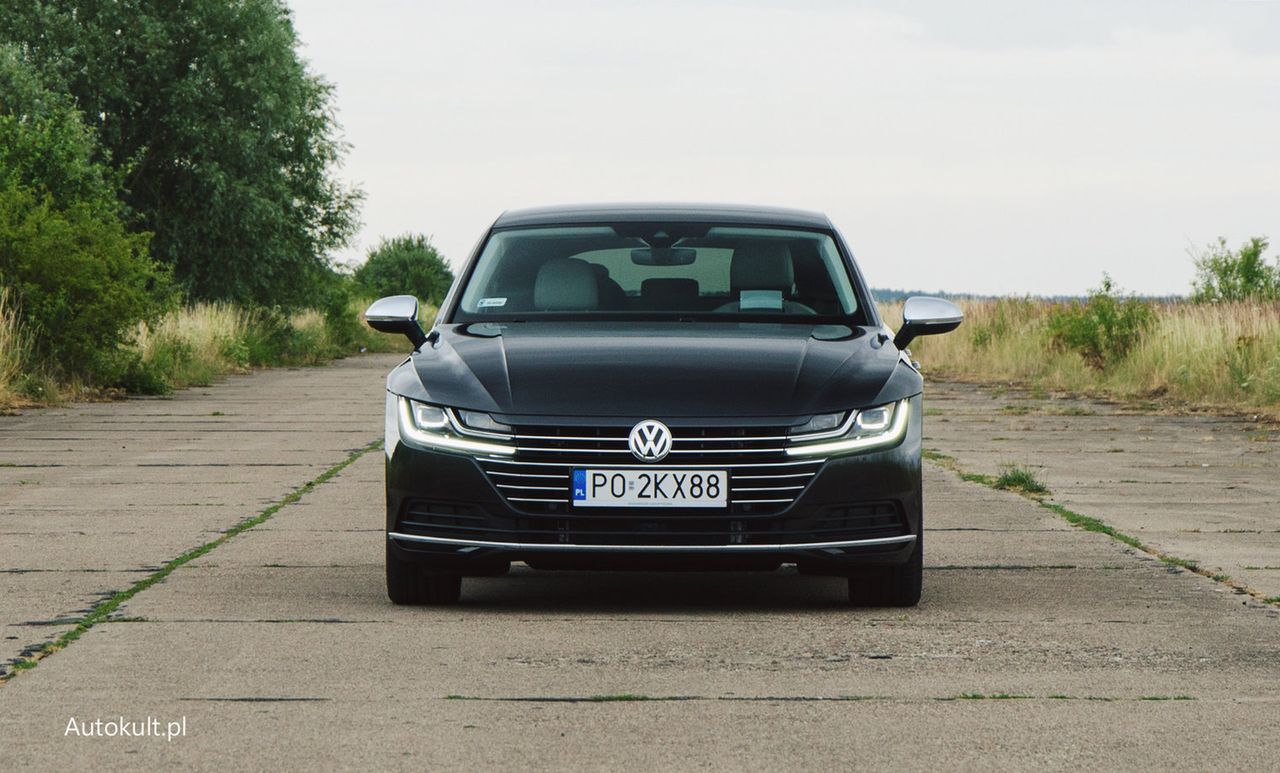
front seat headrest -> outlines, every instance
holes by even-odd
[[[534,289],[534,307],[540,311],[565,311],[596,310],[599,304],[599,291],[595,272],[586,261],[569,258],[555,258],[544,263],[537,273]]]
[[[750,240],[736,247],[732,255],[730,270],[730,285],[733,292],[748,290],[781,290],[785,296],[792,293],[794,286],[794,268],[789,248],[785,242],[769,240]]]

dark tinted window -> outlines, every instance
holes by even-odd
[[[466,287],[454,321],[546,315],[588,317],[609,315],[740,317],[776,316],[785,318],[834,317],[846,319],[859,311],[851,280],[832,237],[821,232],[751,227],[700,226],[681,223],[539,228],[499,231],[489,238]]]

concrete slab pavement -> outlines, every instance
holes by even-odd
[[[381,459],[369,453],[327,484],[130,600],[110,621],[0,689],[7,756],[17,765],[137,766],[333,768],[769,768],[835,769],[856,766],[904,769],[1147,768],[1156,765],[1265,769],[1280,753],[1271,718],[1280,705],[1280,611],[1134,552],[1106,536],[1076,530],[1026,499],[967,483],[931,465],[926,488],[931,503],[925,600],[913,610],[849,610],[839,580],[775,573],[539,573],[518,567],[507,577],[466,581],[463,607],[435,609],[394,608],[383,596],[378,507]],[[68,717],[114,717],[121,714],[186,719],[190,735],[176,740],[65,738]]]
[[[402,609],[387,602],[382,585],[382,459],[374,451],[278,512],[139,593],[77,641],[0,686],[0,769],[87,767],[485,769],[489,768],[894,769],[1272,769],[1280,751],[1273,718],[1280,708],[1280,609],[1071,525],[1028,499],[964,481],[936,465],[927,465],[926,586],[921,606],[905,610],[849,609],[841,580],[776,573],[541,573],[517,566],[508,577],[466,580],[462,607]],[[271,444],[288,449],[297,483],[232,467],[228,484],[196,471],[186,507],[179,476],[148,488],[136,462],[117,471],[137,497],[111,501],[98,533],[106,546],[60,573],[13,572],[15,592],[0,610],[54,610],[83,604],[139,574],[131,562],[161,562],[252,514],[378,435],[382,402],[350,400],[388,364],[370,360],[339,363],[331,391],[311,405],[338,428],[307,444],[284,427],[222,444],[199,434],[164,436],[193,452],[233,462],[241,442],[272,458]],[[984,396],[948,386],[928,403],[930,441],[976,471],[996,471],[1002,461],[1036,465],[1056,490],[1096,492],[1099,467],[1061,463],[1094,452],[1100,432],[1052,422],[1090,416],[987,414]],[[1223,525],[1264,521],[1270,483],[1234,468],[1201,474],[1198,454],[1182,457],[1181,441],[1201,429],[1146,416],[1140,435],[1165,439],[1144,458],[1180,461],[1148,477],[1151,502],[1178,503],[1157,481],[1171,477],[1221,491]],[[93,534],[92,510],[46,492],[32,497],[0,538],[8,562],[59,565],[39,544],[59,539],[57,522]],[[68,723],[122,718],[186,722],[182,738],[84,738],[66,733]],[[1120,518],[1125,489],[1147,466],[1112,472],[1114,496],[1071,502],[1089,515]],[[82,493],[117,472],[89,464],[67,493]],[[1174,531],[1219,550],[1228,531]],[[1123,439],[1129,418],[1107,418]],[[1177,511],[1189,525],[1199,499]]]
[[[230,378],[214,387],[185,390],[167,398],[141,398],[111,403],[85,403],[0,417],[0,570],[7,592],[0,595],[0,674],[10,669],[9,660],[60,635],[67,627],[57,621],[79,616],[94,601],[130,586],[143,570],[152,570],[265,507],[381,435],[381,384],[397,355],[370,355],[344,360],[327,367],[268,370]]]
[[[925,445],[956,458],[962,470],[992,475],[1011,464],[1027,467],[1053,491],[1053,501],[1100,520],[1157,548],[1248,585],[1264,597],[1280,597],[1280,430],[1260,418],[1202,415],[1158,415],[1127,404],[1047,395],[1000,387],[930,383],[926,399]]]

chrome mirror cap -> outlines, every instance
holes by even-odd
[[[369,306],[364,315],[367,322],[404,322],[412,320],[416,322],[419,309],[418,299],[412,295],[395,295],[381,298],[375,301]]]
[[[398,295],[380,298],[368,307],[364,316],[367,324],[372,328],[381,332],[403,334],[413,343],[415,350],[428,340],[418,321],[419,303],[414,295]]]
[[[946,333],[955,329],[962,323],[964,316],[962,310],[952,302],[941,298],[918,296],[906,299],[903,309],[903,324],[893,341],[898,349],[903,349],[918,336]]]

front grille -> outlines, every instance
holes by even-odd
[[[631,424],[613,426],[519,426],[514,429],[518,451],[512,459],[484,458],[479,463],[509,504],[521,512],[547,515],[574,513],[570,500],[571,471],[576,468],[642,467],[654,469],[725,469],[729,477],[729,514],[740,516],[769,516],[785,510],[799,496],[826,459],[795,460],[784,455],[788,440],[785,427],[726,426],[712,427],[672,427],[673,441],[669,455],[660,463],[648,464],[635,460],[627,446]],[[690,509],[689,517],[706,516],[707,510]],[[683,512],[663,509],[667,517]]]

